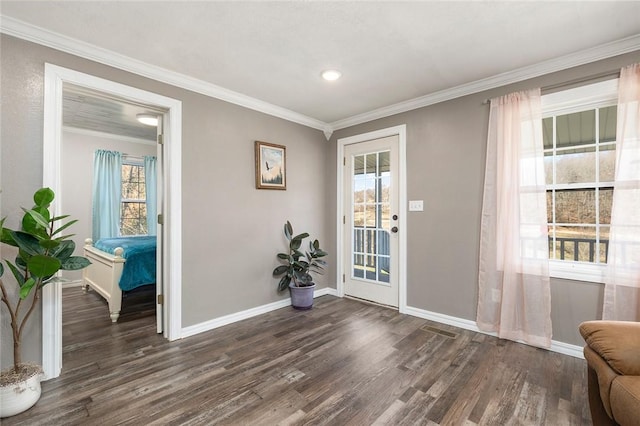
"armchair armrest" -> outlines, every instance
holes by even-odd
[[[602,358],[617,374],[640,376],[640,322],[614,321],[588,321],[582,323],[579,328],[581,334],[588,346]]]

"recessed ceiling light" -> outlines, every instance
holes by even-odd
[[[321,73],[323,79],[324,79],[328,81],[334,81],[338,79],[342,76],[341,72],[337,70],[326,70]]]
[[[137,120],[141,123],[150,126],[157,126],[158,124],[158,118],[156,115],[150,114],[141,113],[136,115]]]

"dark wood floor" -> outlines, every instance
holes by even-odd
[[[23,414],[3,420],[2,425],[113,425],[117,424],[262,425],[475,425],[589,425],[585,361],[401,314],[388,309],[332,296],[320,297],[311,311],[298,311],[286,308],[179,341],[169,343],[155,333],[154,305],[140,296],[143,313],[138,315],[132,302],[116,325],[111,325],[104,302],[94,294],[83,294],[79,288],[64,289],[64,367],[61,377],[43,383],[43,396],[35,406]]]

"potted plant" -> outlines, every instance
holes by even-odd
[[[14,261],[3,259],[13,276],[18,287],[18,301],[12,302],[2,277],[4,273],[4,266],[0,261],[0,279],[1,301],[8,310],[13,340],[13,365],[0,373],[0,418],[8,417],[25,411],[36,403],[41,393],[40,381],[42,377],[42,368],[38,365],[22,362],[21,345],[25,325],[36,307],[43,286],[54,281],[59,270],[79,270],[91,264],[86,258],[72,255],[75,249],[75,243],[69,238],[73,235],[61,235],[62,232],[77,221],[73,219],[61,224],[68,216],[51,217],[49,207],[55,196],[50,188],[43,188],[35,192],[34,197],[35,206],[29,210],[23,208],[24,213],[20,230],[11,230],[4,227],[4,219],[0,220],[1,242],[18,248],[18,253]]]
[[[317,239],[309,242],[308,250],[303,253],[300,249],[305,238],[309,237],[309,233],[304,233],[294,236],[292,226],[288,220],[284,226],[284,233],[286,238],[289,242],[289,253],[277,253],[278,259],[284,263],[274,269],[273,274],[276,277],[283,275],[278,284],[278,291],[283,291],[289,288],[291,293],[292,305],[295,309],[310,309],[313,304],[313,297],[315,286],[310,272],[322,274],[326,263],[325,261],[320,259],[328,254],[320,248],[320,244]]]

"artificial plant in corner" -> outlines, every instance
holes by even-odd
[[[42,188],[35,192],[33,198],[35,206],[28,210],[23,208],[24,214],[19,231],[4,228],[4,218],[0,220],[1,242],[18,248],[18,253],[14,261],[3,259],[12,274],[19,289],[17,301],[11,301],[2,277],[5,271],[4,265],[0,262],[0,285],[2,302],[8,310],[13,340],[13,366],[0,373],[0,387],[20,382],[41,371],[40,367],[32,364],[22,364],[21,344],[25,325],[36,308],[42,287],[54,281],[59,270],[77,270],[85,268],[91,263],[84,257],[72,255],[75,249],[75,244],[70,238],[74,235],[62,235],[63,232],[78,220],[72,220],[62,223],[69,215],[52,217],[49,208],[56,194],[49,188]]]

